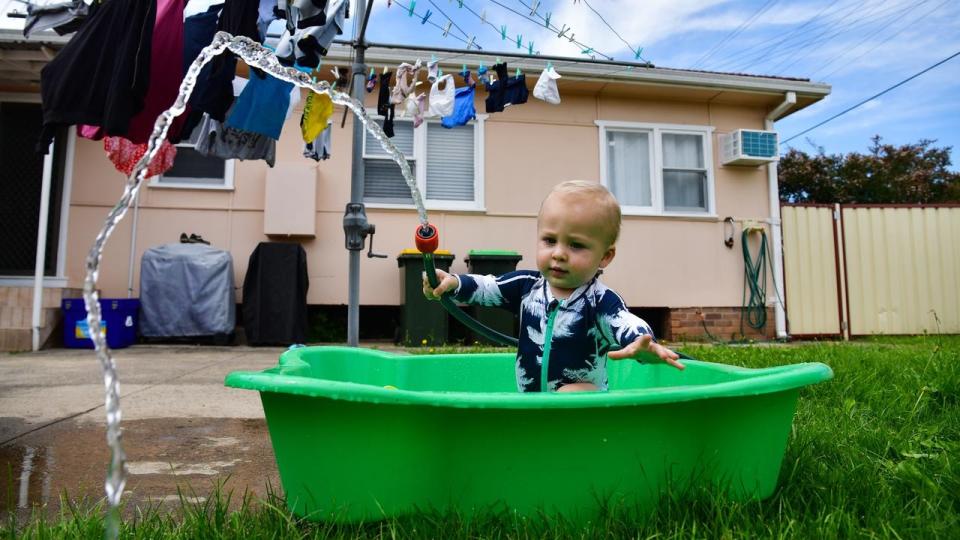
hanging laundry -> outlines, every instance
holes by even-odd
[[[378,97],[377,113],[384,117],[382,126],[384,133],[391,138],[394,136],[394,126],[395,106],[391,101],[391,96],[390,83],[393,73],[386,72],[380,75],[380,87]]]
[[[451,128],[465,125],[470,121],[476,119],[476,112],[474,102],[475,86],[466,86],[456,89],[454,108],[452,114],[441,119],[441,125],[446,128]]]
[[[328,121],[333,113],[333,103],[329,96],[325,94],[318,94],[311,91],[306,100],[300,123],[302,137],[305,143],[312,143],[328,125]]]
[[[435,81],[432,86],[430,92],[428,117],[442,117],[452,115],[454,108],[454,104],[456,93],[454,80],[452,75],[447,74]],[[441,85],[445,86],[443,90],[439,89]]]
[[[427,63],[427,70],[428,74],[427,76],[428,82],[433,83],[437,80],[439,71],[438,61],[431,61]]]
[[[502,112],[506,106],[525,103],[528,98],[528,91],[525,84],[525,74],[513,77],[507,77],[507,63],[498,63],[492,67],[497,75],[497,80],[484,86],[489,94],[486,100],[486,113]]]
[[[77,124],[101,125],[108,135],[124,135],[134,114],[142,110],[150,81],[150,52],[156,9],[155,0],[129,0],[121,2],[111,1],[104,4],[94,12],[59,52],[41,71],[41,89],[43,116],[43,126],[37,147],[37,152],[46,153],[59,127]]]
[[[27,2],[26,8],[27,14],[24,24],[23,35],[29,38],[32,34],[52,29],[59,35],[65,35],[77,31],[91,14],[101,6],[96,1],[88,5],[84,0],[69,0],[65,2],[60,2],[43,5],[35,5]]]
[[[193,91],[188,101],[188,107],[184,114],[185,120],[181,130],[181,136],[192,133],[194,128],[199,124],[205,111],[210,110],[222,120],[225,116],[227,108],[231,105],[236,94],[222,95],[227,86],[214,78],[214,67],[221,55],[202,67]],[[224,4],[217,4],[209,7],[206,11],[185,17],[184,23],[183,75],[185,75],[191,65],[205,46],[210,44],[217,30],[219,14]],[[225,79],[232,79],[233,74],[225,70],[220,70],[217,75]],[[221,108],[220,104],[226,102],[226,108]],[[188,4],[185,13],[190,9]]]
[[[287,29],[281,37],[276,50],[276,55],[281,64],[289,66],[296,65],[304,67],[315,68],[320,64],[320,59],[327,54],[329,48],[337,35],[343,34],[345,19],[349,17],[349,0],[333,0],[328,3],[324,0],[295,0],[286,6],[287,16]]]
[[[554,105],[558,105],[561,101],[556,81],[561,75],[557,73],[553,66],[550,66],[543,70],[534,88],[533,93],[534,97]]]
[[[244,131],[263,134],[278,141],[289,107],[293,84],[276,78],[268,74],[255,69],[251,69],[251,76],[249,81],[238,98],[225,123],[228,126]]]
[[[199,135],[195,150],[202,155],[219,157],[223,159],[264,160],[270,167],[274,166],[276,158],[276,140],[261,134],[248,132],[229,127],[214,119],[208,114],[204,114],[198,127]]]
[[[329,159],[331,156],[332,132],[332,122],[328,122],[326,127],[317,137],[314,141],[306,143],[304,148],[303,155],[316,161],[325,160]]]
[[[413,65],[404,62],[398,66],[396,74],[396,85],[391,89],[390,98],[390,103],[397,105],[401,105],[406,97],[413,92],[416,85],[416,79],[418,74],[421,69],[421,63],[419,59]]]
[[[267,30],[270,25],[273,21],[278,19],[277,15],[278,7],[278,0],[259,0],[257,25],[260,36],[259,42],[264,43],[266,38]]]
[[[145,98],[144,108],[132,118],[125,138],[135,143],[146,143],[153,131],[155,122],[160,114],[175,103],[182,80],[182,62],[184,43],[184,24],[183,11],[187,0],[157,0],[157,12],[151,46],[150,85]],[[187,117],[180,115],[172,121],[167,134],[168,140],[180,141],[180,133]]]
[[[129,176],[138,162],[146,153],[148,144],[136,144],[122,137],[116,137],[108,136],[103,139],[104,149],[107,153],[108,157],[118,170]],[[148,166],[146,177],[158,176],[172,168],[176,155],[176,148],[167,141],[163,141],[157,154]]]
[[[229,50],[213,58],[205,68],[210,67],[209,73],[202,82],[198,81],[197,89],[190,99],[190,105],[200,111],[208,113],[214,118],[220,121],[224,121],[227,112],[233,104],[232,80],[236,71],[237,57]],[[222,5],[216,30],[227,32],[235,36],[244,36],[256,41],[259,37],[259,31],[257,27],[259,0],[229,0]],[[216,11],[221,6],[211,6],[210,11]],[[213,37],[211,34],[205,44],[209,44]],[[189,124],[183,129],[189,133]]]

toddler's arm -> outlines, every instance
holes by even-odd
[[[619,350],[610,351],[607,356],[611,360],[634,359],[641,361],[661,361],[681,370],[686,368],[678,361],[679,355],[656,342],[653,338],[653,331],[646,322],[629,311],[621,298],[613,291],[608,289],[604,293],[598,306],[598,323],[602,332],[609,343],[615,346],[619,346]]]
[[[473,305],[494,306],[513,311],[518,310],[523,297],[539,279],[539,272],[521,270],[507,273],[500,276],[472,274],[450,274],[437,269],[437,276],[440,283],[436,289],[431,288],[427,282],[425,272],[423,276],[424,281],[423,288],[425,296],[429,299],[437,299],[443,294],[452,290],[456,300]]]

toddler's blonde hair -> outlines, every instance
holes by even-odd
[[[619,236],[621,225],[621,210],[618,202],[612,193],[605,187],[597,182],[581,180],[569,180],[556,185],[543,201],[555,194],[560,195],[567,195],[587,199],[596,205],[596,211],[607,227],[610,234],[608,238],[610,247],[615,244]]]

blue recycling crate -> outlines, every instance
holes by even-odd
[[[136,341],[138,323],[139,299],[100,299],[102,321],[101,332],[105,333],[108,346],[115,349],[128,347]],[[61,305],[64,318],[64,345],[69,348],[94,348],[86,319],[87,315],[83,298],[73,299],[63,299]]]

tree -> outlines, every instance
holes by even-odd
[[[785,202],[798,203],[915,203],[926,204],[933,203],[960,202],[960,173],[949,171],[951,147],[934,147],[936,141],[924,139],[917,143],[898,146],[882,143],[882,138],[878,135],[872,138],[872,143],[867,154],[856,153],[827,155],[821,146],[813,156],[792,148],[781,160],[778,166],[780,199]]]

